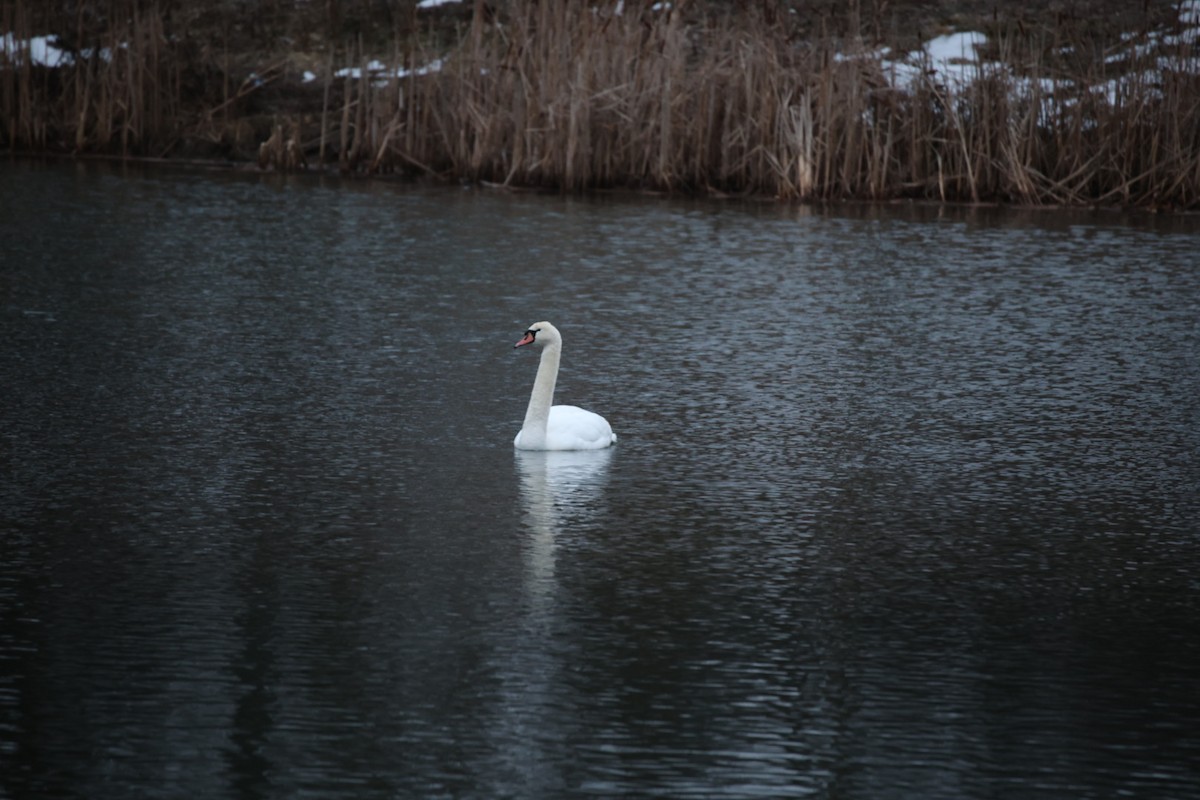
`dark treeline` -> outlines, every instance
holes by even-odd
[[[645,2],[497,0],[419,10],[410,2],[263,0],[113,0],[103,3],[8,0],[0,6],[0,36],[9,35],[0,58],[0,145],[12,151],[244,160],[279,169],[335,165],[345,172],[388,173],[575,190],[621,187],[685,192],[770,195],[788,199],[895,198],[1189,208],[1200,206],[1200,51],[1171,4],[1138,3],[1134,16],[983,14],[975,28],[988,34],[988,61],[973,67],[966,82],[927,69],[898,88],[874,53],[881,44],[915,47],[887,2],[845,4],[788,2],[681,2],[664,11]],[[63,56],[54,67],[35,63],[25,41],[52,34]]]

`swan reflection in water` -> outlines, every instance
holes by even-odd
[[[555,575],[556,550],[560,538],[570,536],[597,515],[603,496],[614,449],[571,451],[515,451],[521,498],[530,535],[526,556],[526,586],[536,608],[544,608],[556,589]]]
[[[574,736],[579,708],[587,702],[569,676],[574,648],[563,648],[565,630],[574,625],[556,574],[556,563],[560,546],[565,561],[581,546],[605,514],[605,490],[614,449],[587,451],[514,451],[520,506],[524,513],[521,580],[522,588],[521,609],[495,643],[493,667],[496,682],[476,707],[483,740],[495,744],[495,759],[486,757],[472,769],[481,774],[507,774],[519,769],[515,797],[556,797],[563,793],[561,766],[548,757]]]

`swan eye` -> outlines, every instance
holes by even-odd
[[[532,336],[536,337],[536,334],[541,331],[539,330],[541,329],[528,329],[525,333]]]

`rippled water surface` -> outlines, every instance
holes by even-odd
[[[0,796],[87,798],[660,797],[1081,798],[1197,796],[1200,774],[1200,230],[1197,219],[900,207],[831,209],[506,195],[469,190],[6,162],[0,166],[0,384],[3,388],[0,566]],[[566,339],[557,398],[605,414],[621,438],[610,452],[514,453],[537,355],[511,346],[530,322],[551,319]]]

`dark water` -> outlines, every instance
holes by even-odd
[[[0,164],[0,385],[3,393],[0,581],[0,796],[88,798],[708,797],[939,798],[1200,797],[1200,220],[986,210],[792,208],[521,196],[299,179],[9,164]],[[536,358],[510,347],[527,324],[551,319],[566,339],[558,399],[604,413],[622,438],[614,451],[577,454],[513,453]]]

